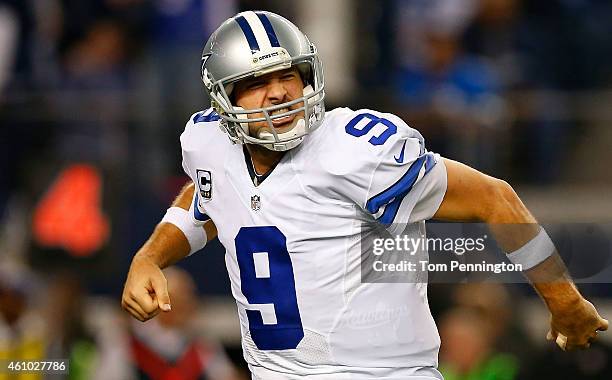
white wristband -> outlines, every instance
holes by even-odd
[[[508,259],[514,264],[518,264],[522,266],[522,271],[530,269],[544,261],[556,251],[554,244],[544,229],[545,228],[540,227],[540,232],[535,237],[520,248],[513,252],[507,254]]]
[[[171,223],[181,230],[189,242],[190,248],[190,255],[204,247],[207,242],[207,235],[205,230],[202,225],[195,225],[189,212],[179,207],[170,207],[162,219],[160,223],[163,222]]]

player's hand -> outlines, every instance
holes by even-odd
[[[160,268],[148,258],[136,256],[132,262],[124,288],[122,298],[122,307],[137,319],[143,322],[152,318],[162,311],[167,312],[171,310],[171,306],[168,291],[166,278]]]
[[[575,306],[569,307],[564,310],[552,312],[550,321],[551,327],[547,335],[547,339],[551,341],[555,341],[562,350],[566,351],[583,348],[588,348],[597,337],[599,331],[604,331],[608,329],[608,321],[600,316],[592,303],[582,297]]]

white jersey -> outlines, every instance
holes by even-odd
[[[193,115],[181,137],[184,169],[196,184],[194,218],[202,219],[206,213],[215,223],[220,241],[226,249],[225,260],[240,318],[244,356],[255,379],[300,379],[304,377],[328,379],[442,379],[436,368],[440,340],[427,303],[426,283],[361,283],[361,233],[377,224],[414,223],[418,232],[438,209],[446,190],[446,170],[440,157],[425,150],[422,136],[396,116],[375,111],[341,108],[327,112],[322,125],[306,137],[299,146],[287,152],[268,177],[258,187],[251,181],[242,145],[233,145],[219,126],[219,117],[210,109]]]

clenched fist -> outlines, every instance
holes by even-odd
[[[145,256],[136,256],[132,262],[124,288],[122,298],[122,307],[137,319],[143,322],[156,316],[160,310],[167,312],[171,310],[171,306],[168,291],[166,278],[158,265]]]

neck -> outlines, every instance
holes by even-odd
[[[263,147],[251,144],[247,144],[246,147],[251,157],[253,164],[255,170],[257,174],[262,175],[267,173],[274,168],[275,165],[281,160],[285,153],[286,152],[273,151]]]

